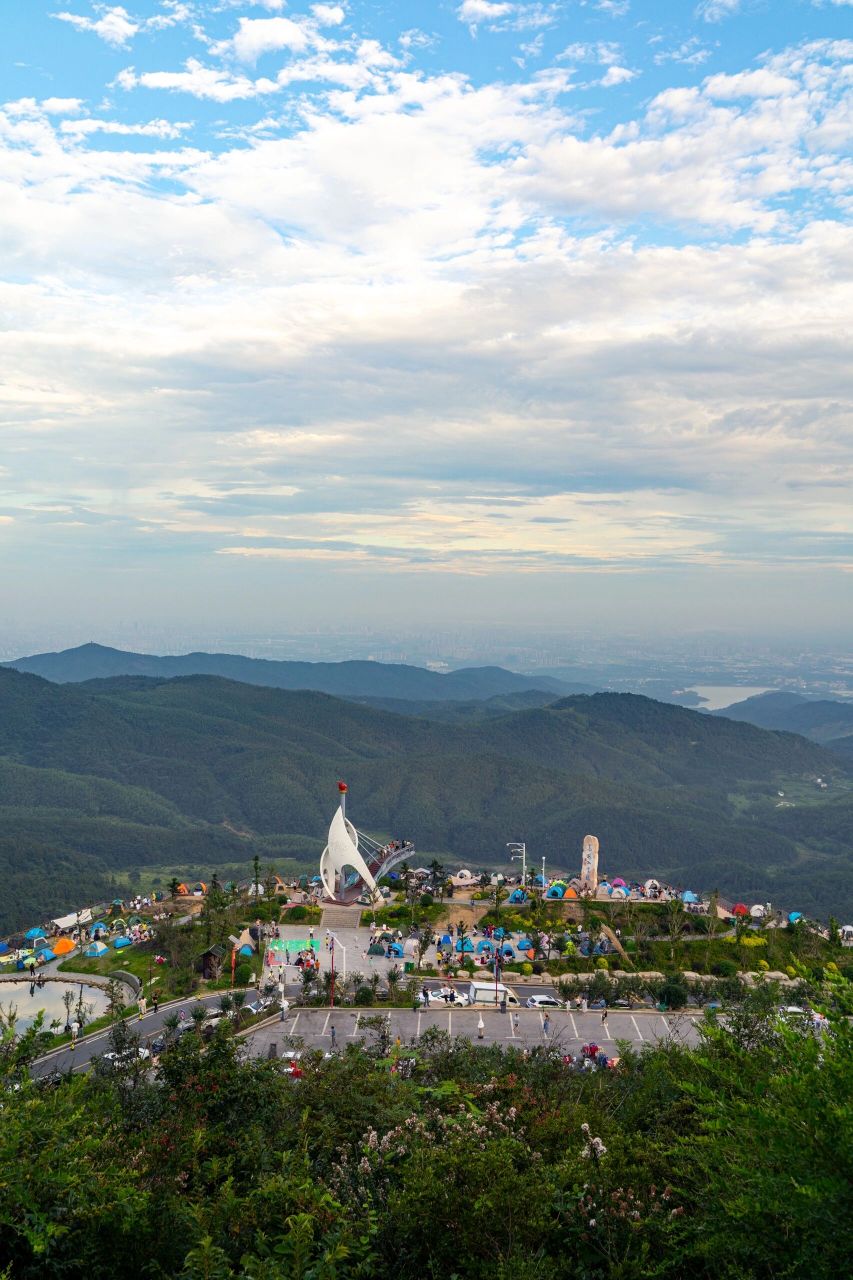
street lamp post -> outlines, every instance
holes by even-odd
[[[508,842],[506,847],[513,851],[510,856],[510,860],[521,860],[522,864],[522,886],[526,887],[526,842]]]

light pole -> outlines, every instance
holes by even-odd
[[[544,898],[546,885],[545,876],[545,866],[546,860],[544,855],[542,858],[542,892]]]
[[[526,842],[508,842],[506,847],[513,851],[510,856],[510,860],[521,860],[522,864],[522,887],[526,887]]]

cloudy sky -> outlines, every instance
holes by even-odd
[[[117,611],[205,626],[233,618],[255,626],[393,619],[448,624],[511,616],[608,624],[621,615],[669,628],[740,623],[758,629],[825,628],[853,620],[853,427],[851,423],[851,122],[853,0],[376,0],[309,4],[294,0],[137,0],[126,7],[82,0],[5,5],[0,90],[0,564],[5,614],[21,624],[61,618],[95,629]]]

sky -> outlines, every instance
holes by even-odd
[[[636,626],[672,632],[706,625],[775,634],[842,632],[853,620],[853,421],[851,416],[853,0],[411,0],[314,4],[280,0],[141,0],[126,7],[80,0],[4,5],[0,76],[0,596],[4,626],[84,628],[95,639],[116,615],[184,628],[489,624]]]

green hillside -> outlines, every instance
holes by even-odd
[[[505,841],[525,837],[534,857],[546,856],[549,867],[575,868],[582,836],[589,830],[601,837],[605,867],[613,874],[670,876],[697,889],[719,886],[728,893],[779,900],[807,911],[846,913],[843,897],[849,849],[842,810],[849,781],[842,762],[815,744],[789,734],[774,733],[632,695],[597,694],[456,723],[401,715],[316,693],[283,691],[199,676],[170,680],[114,679],[90,686],[61,686],[11,670],[0,670],[0,817],[5,843],[0,852],[0,869],[17,878],[0,907],[0,930],[25,922],[34,898],[27,862],[14,852],[35,847],[58,859],[84,858],[92,875],[147,865],[211,865],[304,855],[306,837],[320,850],[341,776],[351,784],[353,819],[368,833],[410,836],[420,851],[462,861],[503,863]],[[41,862],[31,873],[42,914],[70,904],[65,885],[44,875]],[[809,804],[787,810],[776,809],[776,790],[799,786]],[[830,793],[818,793],[811,780],[818,774],[833,779]]]

